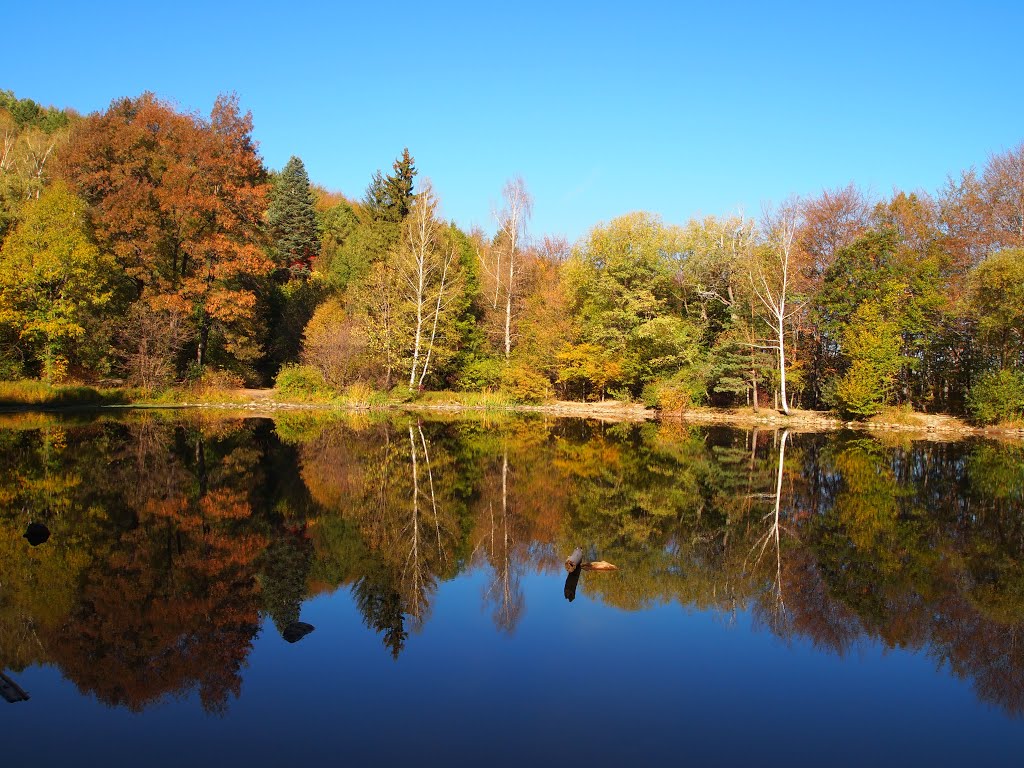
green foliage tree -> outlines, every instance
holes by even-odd
[[[55,154],[67,139],[72,116],[68,111],[42,107],[31,99],[18,99],[12,92],[0,90],[0,245],[12,226],[18,221],[22,207],[26,201],[38,198],[49,179]]]
[[[347,201],[343,200],[317,215],[322,236],[319,259],[316,264],[316,270],[323,275],[335,290],[343,292],[350,283],[365,276],[368,266],[367,255],[360,246],[361,221],[355,208]]]
[[[1016,248],[997,251],[983,260],[971,271],[968,281],[969,308],[977,324],[979,339],[983,347],[980,353],[983,367],[994,367],[1000,369],[1024,367],[1024,249]]]
[[[15,330],[28,349],[29,354],[41,364],[43,376],[49,381],[59,380],[66,373],[67,355],[72,353],[72,345],[84,336],[88,319],[106,305],[112,294],[111,285],[116,270],[113,259],[102,253],[90,238],[84,204],[62,183],[53,184],[39,199],[28,204],[23,221],[6,240],[0,253],[0,322]]]
[[[604,385],[623,387],[637,396],[644,384],[655,377],[671,375],[697,362],[702,329],[698,323],[682,315],[674,280],[674,268],[682,247],[679,228],[665,226],[657,217],[642,213],[633,213],[591,230],[564,267],[571,307],[577,322],[578,343],[599,351],[621,366],[619,374]]]
[[[844,416],[862,418],[876,414],[890,397],[902,363],[901,352],[901,340],[898,324],[890,318],[893,313],[892,304],[884,305],[869,299],[858,307],[842,334],[843,352],[850,362],[847,371],[836,383],[833,397],[836,406]]]
[[[410,154],[408,148],[404,148],[401,155],[393,162],[393,171],[384,181],[383,217],[390,221],[399,222],[405,219],[411,211],[414,198],[414,179],[417,173],[413,158]]]
[[[973,419],[982,424],[994,424],[1000,422],[1018,421],[1024,418],[1024,371],[1014,371],[1003,369],[981,374],[975,381],[967,396],[967,408]]]
[[[321,239],[309,178],[302,160],[293,155],[275,179],[271,190],[267,216],[267,222],[273,255],[279,269],[287,270],[291,278],[303,278],[308,276],[320,251]]]
[[[899,400],[922,399],[926,383],[922,379],[922,372],[931,362],[927,357],[932,336],[941,326],[942,299],[938,257],[922,255],[904,247],[894,229],[867,232],[850,245],[838,250],[834,262],[825,273],[823,284],[814,301],[813,316],[824,338],[824,353],[830,360],[825,369],[838,372],[843,369],[845,330],[854,322],[858,308],[868,301],[885,308],[889,318],[896,324],[901,341],[902,366],[899,370]]]

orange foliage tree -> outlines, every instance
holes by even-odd
[[[226,361],[252,362],[260,353],[255,331],[258,278],[269,273],[272,265],[262,247],[262,219],[266,206],[266,173],[251,135],[251,114],[242,114],[235,96],[218,96],[209,118],[180,112],[148,93],[139,97],[116,100],[105,113],[93,115],[79,123],[61,160],[60,171],[87,203],[100,248],[113,253],[134,284],[134,297],[145,301],[154,309],[165,310],[190,318],[196,362],[203,366],[215,340]]]

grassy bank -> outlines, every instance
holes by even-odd
[[[117,388],[97,388],[80,385],[53,385],[31,380],[0,382],[0,407],[13,408],[57,408],[114,405],[127,405],[137,400],[143,393],[134,390]]]
[[[555,401],[536,404],[520,403],[500,392],[410,391],[401,386],[384,393],[362,385],[353,385],[341,391],[327,390],[310,392],[275,389],[244,389],[203,386],[180,387],[152,393],[128,388],[99,388],[81,385],[55,386],[36,381],[0,382],[0,407],[9,410],[45,410],[90,407],[169,407],[220,408],[264,412],[291,410],[348,410],[352,411],[419,410],[442,412],[522,412],[568,417],[593,418],[610,421],[674,420],[696,423],[822,431],[845,428],[952,436],[978,435],[1016,439],[1024,438],[1024,423],[1015,420],[981,428],[954,416],[916,412],[904,407],[886,409],[865,421],[849,422],[830,412],[793,409],[788,416],[772,409],[732,408],[693,408],[676,412],[661,412],[636,403],[609,400],[601,402]]]

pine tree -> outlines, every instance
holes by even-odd
[[[268,225],[273,245],[275,260],[280,268],[287,269],[293,278],[306,276],[311,272],[313,259],[320,253],[320,234],[314,206],[314,199],[305,167],[300,158],[292,156],[277,178],[268,210]]]
[[[393,172],[385,180],[385,187],[387,196],[386,209],[389,219],[393,221],[401,221],[409,214],[414,196],[414,178],[417,172],[414,159],[410,154],[408,148],[404,148],[402,154],[393,164]]]

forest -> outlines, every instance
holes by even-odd
[[[642,402],[669,412],[702,406],[833,410],[847,418],[867,418],[888,407],[966,415],[979,424],[1024,420],[1024,144],[991,155],[983,168],[954,172],[940,190],[870,194],[855,184],[781,201],[754,218],[741,213],[671,223],[641,210],[596,225],[576,242],[530,231],[532,200],[526,180],[508,179],[490,231],[465,231],[444,218],[441,199],[407,148],[372,176],[361,198],[312,184],[301,159],[293,156],[281,170],[267,169],[253,138],[253,119],[233,96],[219,96],[208,115],[183,110],[151,94],[115,99],[105,111],[84,116],[0,91],[0,380],[133,388],[152,393],[179,387],[275,386],[287,397],[328,400],[344,395],[409,401],[435,390],[493,394],[510,402],[613,399]]]

